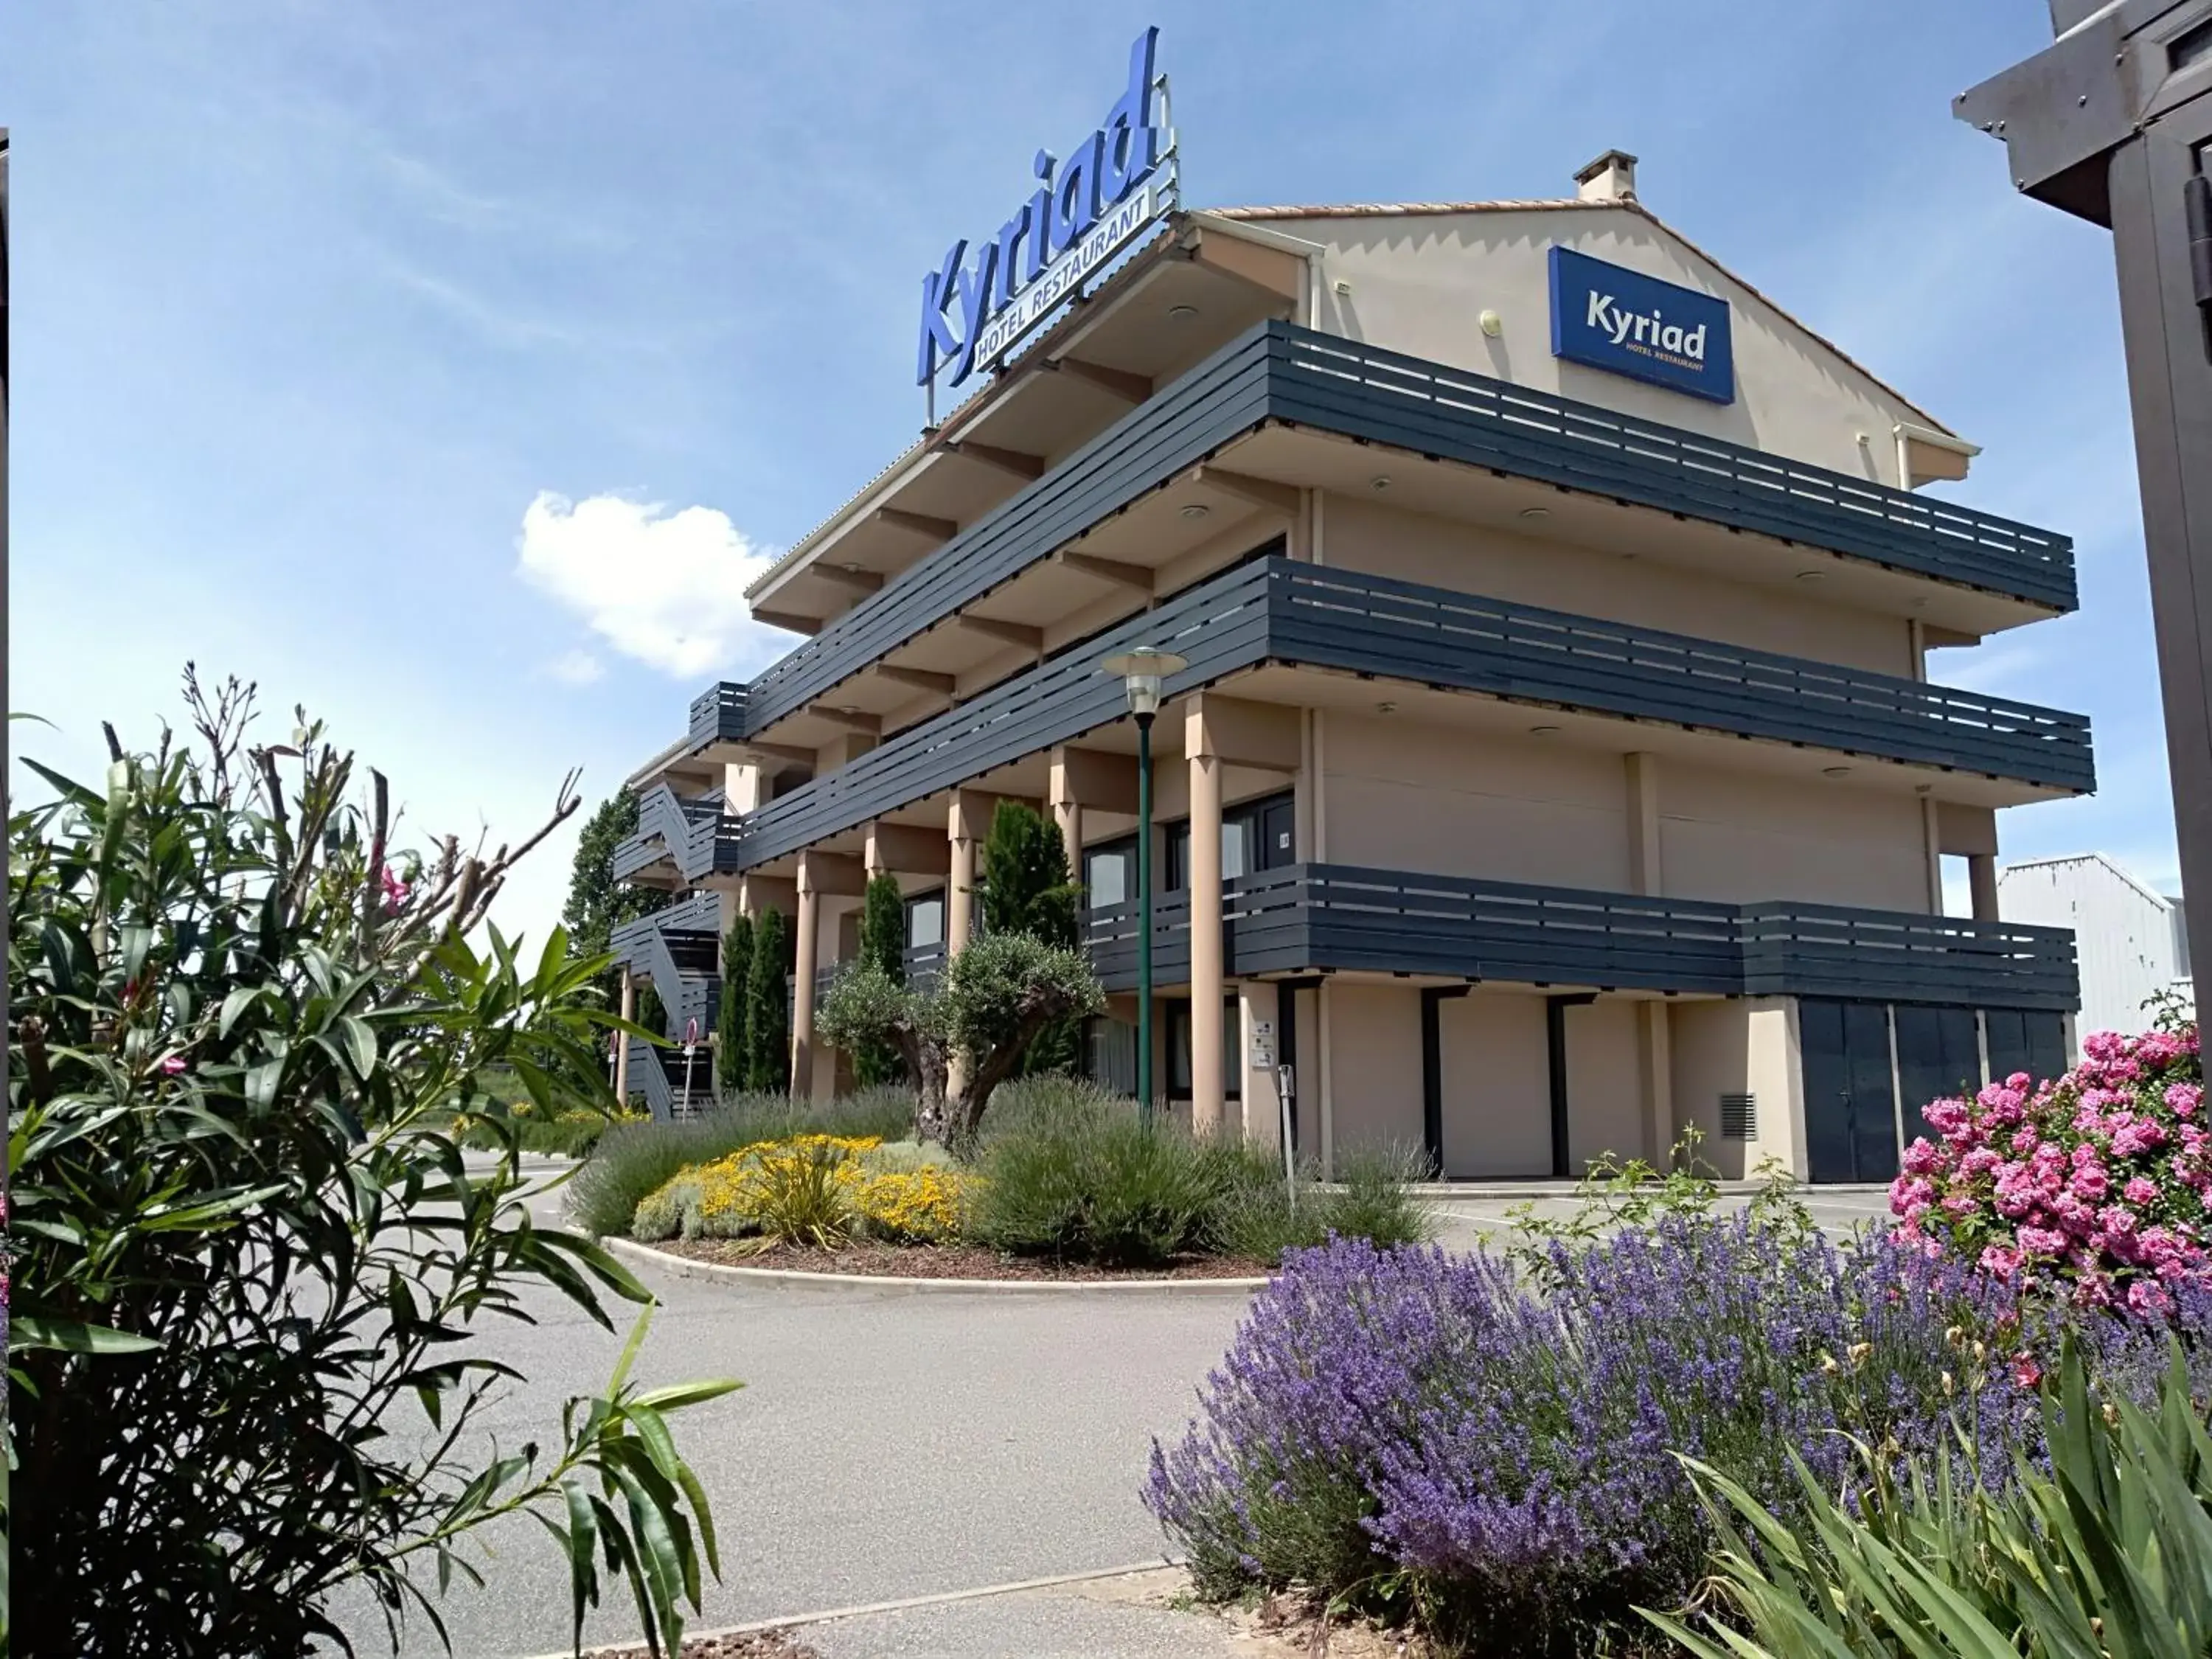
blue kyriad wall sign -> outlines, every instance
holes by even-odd
[[[1553,355],[1723,404],[1735,401],[1729,308],[1724,301],[1554,245],[1549,252]]]

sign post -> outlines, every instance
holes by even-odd
[[[2212,137],[2212,0],[2050,0],[2054,45],[1954,99],[1954,115],[2005,142],[2015,186],[2026,194],[2112,231],[2191,967],[2212,974],[2212,180],[2206,176]]]
[[[694,1112],[693,1084],[694,1061],[697,1048],[698,1022],[695,1016],[687,1021],[684,1048],[685,1066],[684,1092],[684,1115],[688,1119]]]

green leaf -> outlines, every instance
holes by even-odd
[[[9,1354],[36,1349],[110,1356],[145,1352],[163,1346],[158,1339],[75,1320],[52,1318],[20,1311],[12,1315],[8,1328]]]

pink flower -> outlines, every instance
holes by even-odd
[[[1967,1109],[1964,1102],[1954,1098],[1941,1098],[1929,1103],[1923,1110],[1923,1117],[1930,1126],[1947,1137],[1965,1126],[1968,1121]]]
[[[1941,1208],[1952,1214],[1960,1216],[1972,1215],[1980,1206],[1979,1201],[1970,1194],[1954,1194],[1942,1200]]]
[[[2112,1137],[2112,1151],[2117,1156],[2131,1156],[2154,1149],[2164,1143],[2167,1137],[2162,1126],[2152,1119],[2136,1119],[2118,1128]]]
[[[187,1070],[187,1062],[181,1054],[172,1054],[165,1057],[159,1062],[158,1069],[164,1076],[175,1076]]]
[[[1967,1152],[1960,1162],[1960,1175],[1970,1178],[1988,1175],[1995,1170],[2002,1161],[1997,1152],[1985,1146],[1980,1146]]]
[[[381,891],[385,908],[388,911],[397,911],[405,904],[410,896],[410,886],[388,866],[381,869],[380,875]]]
[[[2094,1060],[2103,1061],[2117,1058],[2124,1052],[2124,1039],[2118,1033],[2107,1030],[2092,1033],[2081,1039],[2081,1046],[2084,1055]]]
[[[2023,1226],[2018,1231],[2017,1240],[2021,1252],[2026,1255],[2058,1256],[2064,1251],[2067,1243],[2063,1234],[2053,1230],[2032,1226]]]
[[[2100,1223],[2107,1234],[2116,1237],[2130,1237],[2135,1233],[2138,1218],[2133,1212],[2120,1205],[2112,1205],[2104,1208],[2099,1216]]]
[[[2002,1279],[2009,1279],[2019,1268],[2021,1260],[2021,1251],[1991,1243],[1984,1248],[1978,1260],[1980,1268]]]
[[[2039,1142],[2039,1134],[2034,1126],[2031,1124],[2022,1127],[2015,1132],[2010,1141],[2011,1150],[2016,1154],[2025,1156],[2035,1151]]]
[[[2178,1082],[2168,1085],[2163,1094],[2164,1103],[2179,1117],[2185,1119],[2194,1116],[2201,1107],[2203,1091],[2201,1084]]]
[[[2123,1194],[2128,1203],[2139,1206],[2146,1206],[2154,1203],[2158,1196],[2158,1189],[2154,1182],[2145,1177],[2139,1176],[2129,1179],[2123,1190]]]
[[[2043,1375],[2039,1365],[2030,1352],[2023,1350],[2013,1356],[2010,1363],[2012,1377],[2015,1385],[2023,1389],[2034,1389],[2039,1385]]]
[[[1939,1166],[1941,1156],[1936,1146],[1923,1137],[1916,1139],[1905,1151],[1900,1166],[1907,1176],[1926,1175]]]
[[[2174,1305],[2171,1296],[2155,1282],[2138,1279],[2129,1286],[2126,1298],[2128,1306],[2136,1313],[2164,1315],[2170,1312]]]
[[[2100,1164],[2092,1161],[2081,1164],[2075,1169],[2069,1183],[2070,1191],[2081,1199],[2093,1203],[2101,1200],[2108,1193],[2110,1182],[2107,1172]]]

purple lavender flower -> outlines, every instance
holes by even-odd
[[[1298,1581],[1354,1594],[1414,1587],[1421,1606],[1480,1652],[1580,1651],[1603,1628],[1633,1629],[1632,1606],[1679,1603],[1705,1573],[1709,1532],[1675,1453],[1711,1462],[1785,1510],[1794,1502],[1793,1454],[1826,1484],[1844,1479],[1853,1441],[1951,1455],[1953,1421],[1966,1431],[1965,1474],[2001,1480],[2037,1431],[2033,1397],[2001,1352],[1975,1361],[1956,1328],[2016,1332],[2033,1320],[2002,1284],[1878,1236],[1839,1249],[1819,1234],[1737,1219],[1669,1219],[1553,1259],[1552,1288],[1540,1297],[1501,1260],[1343,1241],[1288,1255],[1201,1394],[1201,1415],[1177,1443],[1154,1446],[1146,1501],[1188,1555],[1202,1590]]]

